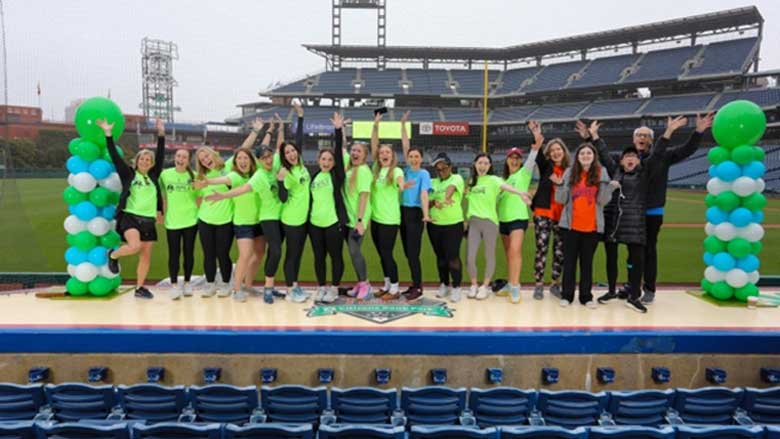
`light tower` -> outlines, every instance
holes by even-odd
[[[377,12],[377,47],[382,48],[386,47],[386,0],[332,0],[332,46],[341,46],[342,9],[375,9]],[[331,55],[329,58],[329,68],[332,70],[340,70],[341,66],[341,60],[339,55]],[[377,69],[384,70],[386,64],[384,56],[377,57]]]
[[[174,112],[181,109],[174,106],[173,87],[178,85],[173,76],[173,61],[178,59],[178,46],[173,42],[151,39],[147,37],[142,40],[142,79],[143,99],[141,105],[145,119],[158,118],[170,123],[174,122]]]

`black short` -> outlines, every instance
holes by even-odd
[[[264,235],[260,223],[252,225],[234,225],[234,235],[236,239],[253,239]]]
[[[512,231],[517,230],[527,230],[528,224],[528,220],[516,220],[508,222],[499,222],[499,231],[501,235],[510,235]]]
[[[145,217],[127,213],[122,213],[117,224],[117,230],[123,242],[127,242],[124,235],[127,230],[135,229],[139,231],[141,242],[153,242],[157,241],[156,218]]]

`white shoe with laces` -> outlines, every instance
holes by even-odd
[[[470,288],[468,294],[467,292],[467,297],[471,299],[475,298],[477,296],[478,292],[478,287],[473,285]]]
[[[488,298],[490,293],[488,287],[483,286],[479,286],[476,296],[475,296],[477,300],[484,300]]]
[[[439,287],[438,291],[436,293],[436,297],[442,299],[446,297],[447,297],[449,289],[447,285],[442,283]]]

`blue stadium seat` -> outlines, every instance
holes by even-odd
[[[398,408],[397,401],[398,395],[395,389],[384,390],[371,387],[357,387],[344,389],[333,387],[330,393],[330,408],[336,418],[336,423],[342,424],[390,424],[394,411]]]
[[[66,439],[130,439],[130,433],[128,429],[128,424],[124,422],[105,424],[98,424],[87,422],[45,423],[37,423],[39,438]]]
[[[310,387],[295,385],[284,385],[275,387],[265,386],[261,387],[261,402],[264,422],[281,423],[299,423],[317,425],[324,409],[328,409],[327,389],[323,387]]]
[[[757,89],[723,93],[713,108],[718,109],[727,104],[735,100],[748,100],[755,103],[763,108],[772,108],[780,104],[780,88],[773,88]]]
[[[410,431],[409,435],[409,439],[499,439],[499,432],[495,427],[491,427],[483,429],[479,429],[474,427],[460,426],[413,426]]]
[[[167,422],[148,425],[137,423],[132,425],[132,429],[133,439],[221,439],[221,425],[217,423],[198,424]]]
[[[557,391],[539,390],[536,406],[546,425],[562,426],[570,428],[585,426],[597,425],[606,408],[608,396],[605,392],[594,393],[579,391]]]
[[[630,83],[648,81],[669,80],[676,79],[682,72],[683,64],[695,56],[702,46],[687,46],[684,47],[653,51],[647,53],[641,60],[637,70],[623,81],[623,83]]]
[[[21,385],[9,383],[2,383],[0,386],[0,421],[31,420],[35,417],[41,407],[45,405],[45,399],[42,385],[38,384],[30,385]]]
[[[374,69],[363,68],[361,71],[361,78],[365,85],[361,91],[365,93],[380,94],[400,94],[402,91],[400,84],[402,77],[400,69],[388,69],[381,71]]]
[[[674,390],[669,389],[664,391],[656,390],[644,390],[620,392],[609,392],[609,404],[607,410],[616,424],[624,425],[656,426],[666,423],[665,416],[673,401],[675,393]]]
[[[745,388],[744,397],[741,403],[741,407],[752,421],[758,424],[780,424],[780,387],[774,387],[765,389],[749,388]]]
[[[579,103],[556,104],[544,105],[540,107],[527,118],[529,119],[542,121],[563,120],[571,120],[576,118],[576,116],[589,104],[586,102],[581,102]]]
[[[188,404],[187,395],[184,386],[167,387],[155,384],[139,384],[129,386],[121,385],[117,387],[118,402],[128,420],[146,420],[150,422],[170,422],[177,421],[183,410]]]
[[[540,107],[536,106],[523,106],[519,107],[497,108],[492,110],[490,118],[490,122],[525,122],[530,114]]]
[[[757,37],[748,38],[718,42],[709,44],[705,48],[703,55],[703,60],[701,64],[690,69],[685,76],[686,78],[693,77],[723,74],[734,73],[742,73],[748,66],[755,46],[757,42]]]
[[[754,426],[750,427],[744,426],[678,426],[676,439],[762,439],[764,436],[764,428],[759,426]]]
[[[409,425],[454,425],[459,423],[460,416],[466,407],[466,388],[453,388],[445,387],[429,386],[418,388],[402,388],[401,397],[401,408],[404,412]]]
[[[323,425],[319,427],[318,435],[318,439],[405,439],[405,432],[404,427],[400,426],[391,427],[387,426],[352,425]]]
[[[312,92],[328,94],[350,94],[356,92],[352,81],[356,79],[357,70],[353,68],[344,68],[339,71],[327,71],[319,75],[318,82],[311,90]]]
[[[241,426],[230,424],[225,424],[223,430],[223,439],[314,439],[314,432],[312,426],[301,424],[297,425],[283,424],[273,424],[275,423],[263,424],[254,423]]]
[[[201,386],[193,386],[189,387],[190,403],[198,422],[231,423],[239,424],[248,422],[258,406],[258,396],[256,386],[241,387],[219,384]]]
[[[636,112],[646,101],[645,99],[623,99],[621,100],[598,101],[593,103],[579,116],[582,118],[594,119],[599,118],[620,116],[629,117],[635,114]]]
[[[0,438],[5,439],[36,439],[36,433],[35,424],[31,421],[23,421],[19,422],[0,422]]]
[[[658,428],[639,426],[625,426],[613,427],[595,427],[589,428],[588,439],[675,439],[675,430],[671,427]]]
[[[476,420],[477,425],[481,427],[492,426],[526,425],[536,402],[537,394],[536,390],[524,390],[508,387],[498,387],[487,389],[471,388],[469,395],[469,408]]]
[[[697,94],[670,96],[665,96],[652,98],[649,104],[642,109],[642,114],[689,114],[703,112],[716,94],[710,93],[704,93],[702,94]]]
[[[541,67],[534,66],[525,68],[509,70],[505,72],[502,78],[500,87],[496,90],[496,94],[509,94],[521,88],[524,82],[536,74],[541,68]]]
[[[112,413],[112,409],[118,404],[114,388],[110,385],[93,386],[80,383],[65,383],[56,385],[50,384],[45,387],[46,400],[52,412],[54,419],[60,422],[72,422],[84,420],[104,420]]]
[[[547,65],[536,77],[534,82],[521,89],[523,93],[543,91],[554,91],[564,88],[571,76],[581,70],[587,63],[587,61],[576,61],[563,63]]]
[[[620,80],[622,72],[634,63],[639,55],[635,54],[629,54],[610,57],[599,58],[592,61],[590,65],[584,70],[580,78],[572,82],[569,88],[573,88],[588,87],[614,84]]]
[[[553,426],[530,426],[526,427],[506,427],[501,429],[501,439],[586,439],[588,433],[586,429],[581,427],[572,429]]]
[[[484,72],[482,69],[474,70],[461,70],[455,69],[450,71],[450,73],[454,81],[458,82],[457,93],[463,95],[477,95],[482,96],[484,91],[483,89],[484,85]],[[499,72],[495,70],[489,70],[488,75],[488,82],[490,83],[496,81]]]
[[[411,94],[420,95],[433,95],[452,94],[452,90],[448,86],[449,77],[446,70],[440,69],[406,69],[407,80],[412,81]]]
[[[686,424],[730,425],[734,423],[733,415],[739,407],[743,396],[743,390],[720,387],[706,387],[697,389],[677,389],[672,407],[681,421]]]

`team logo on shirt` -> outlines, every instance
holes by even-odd
[[[131,186],[132,187],[147,187],[152,185],[152,183],[150,179],[146,176],[140,176],[142,177],[137,177],[132,181]]]
[[[311,308],[307,309],[307,317],[318,317],[334,315],[341,313],[355,317],[378,324],[383,324],[395,321],[418,314],[433,317],[453,318],[454,309],[448,307],[447,302],[425,298],[417,302],[407,303],[402,301],[388,302],[380,300],[360,301],[350,297],[340,296],[334,303],[317,303]]]
[[[193,180],[189,179],[184,182],[170,183],[166,184],[165,188],[166,192],[170,193],[177,192],[188,192],[192,190],[192,186]]]

